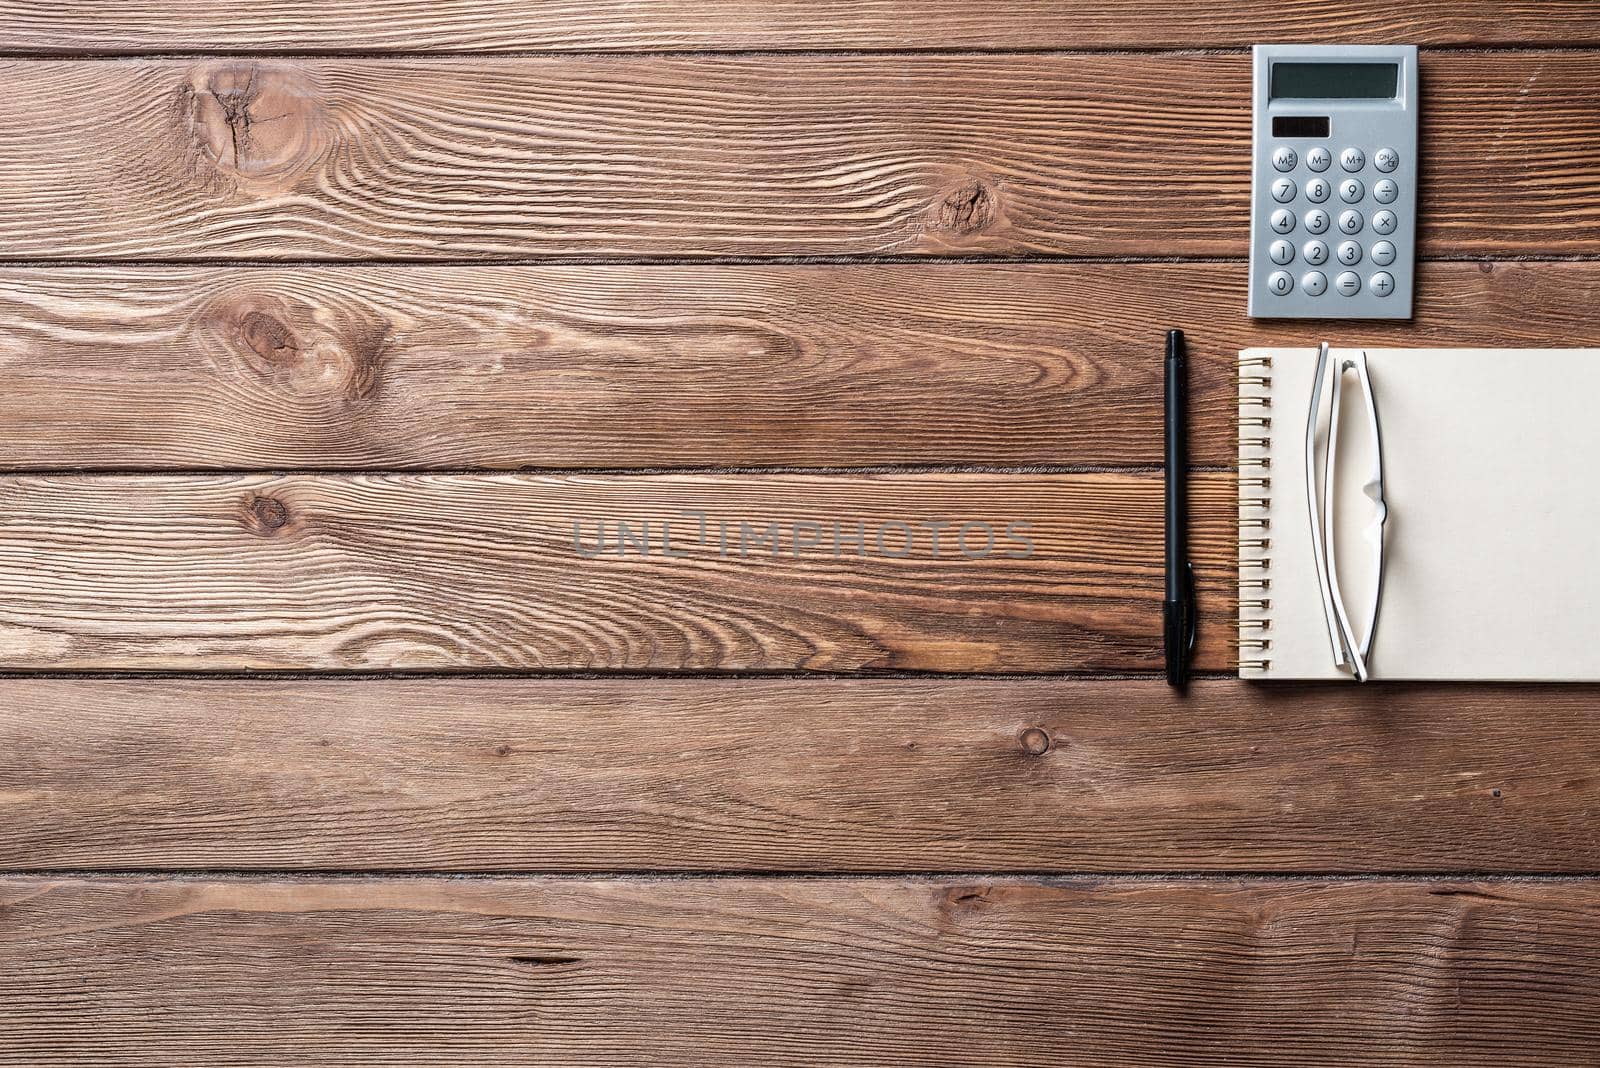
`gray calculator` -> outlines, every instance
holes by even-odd
[[[1416,46],[1259,45],[1254,48],[1254,116],[1249,294],[1249,315],[1260,318],[1408,319],[1412,314],[1414,269],[1419,97]]]

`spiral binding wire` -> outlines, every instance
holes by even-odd
[[[1242,675],[1265,672],[1271,664],[1271,520],[1271,512],[1272,357],[1260,356],[1239,358],[1239,501],[1239,667]]]

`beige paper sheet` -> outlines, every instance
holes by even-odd
[[[1388,519],[1384,587],[1369,666],[1373,680],[1600,680],[1600,350],[1372,349],[1365,350],[1382,432]],[[1271,471],[1266,511],[1241,508],[1241,516],[1268,515],[1270,546],[1241,551],[1241,581],[1266,576],[1271,590],[1241,589],[1241,601],[1266,596],[1267,608],[1241,608],[1241,641],[1265,637],[1269,648],[1239,655],[1268,661],[1260,668],[1241,666],[1241,677],[1275,679],[1350,679],[1333,665],[1311,544],[1304,472],[1304,434],[1317,349],[1247,349],[1240,358],[1271,357],[1271,369],[1246,367],[1242,373],[1270,375],[1270,387],[1241,383],[1241,398],[1270,393],[1271,428],[1241,428],[1241,479]],[[1358,392],[1350,375],[1341,425],[1337,560],[1346,591],[1362,583],[1365,564],[1363,530],[1372,516],[1345,489],[1368,469],[1360,451]],[[1248,438],[1265,434],[1267,449],[1251,447]],[[1258,406],[1245,405],[1243,418],[1262,413]],[[1241,498],[1263,493],[1241,486]],[[1264,532],[1241,529],[1242,540]]]

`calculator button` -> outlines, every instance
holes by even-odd
[[[1280,234],[1286,234],[1292,232],[1295,227],[1295,217],[1292,211],[1280,208],[1274,211],[1270,220],[1270,225],[1273,231]]]
[[[1339,230],[1346,235],[1353,235],[1358,233],[1363,229],[1364,219],[1359,211],[1349,210],[1342,213],[1339,219]]]
[[[1386,173],[1393,172],[1398,167],[1399,159],[1398,153],[1395,149],[1386,147],[1378,149],[1374,156],[1374,164],[1377,170]]]
[[[1359,243],[1352,241],[1344,241],[1339,246],[1337,252],[1339,262],[1347,267],[1360,262],[1362,255],[1362,249]]]
[[[1339,188],[1340,199],[1347,203],[1358,203],[1365,194],[1365,186],[1359,179],[1352,178],[1342,181]]]
[[[1286,240],[1277,240],[1272,243],[1269,250],[1269,255],[1273,263],[1283,265],[1290,263],[1294,258],[1294,247]]]
[[[1340,156],[1340,164],[1345,171],[1353,173],[1358,172],[1364,167],[1366,161],[1365,154],[1358,148],[1350,147],[1344,149]]]
[[[1387,204],[1392,203],[1397,199],[1398,193],[1397,183],[1387,178],[1374,183],[1373,192],[1374,199],[1380,203]]]
[[[1379,297],[1385,297],[1392,293],[1395,287],[1395,281],[1388,272],[1377,272],[1369,279],[1369,289]]]
[[[1318,271],[1311,271],[1304,274],[1301,279],[1301,289],[1310,296],[1321,296],[1327,289],[1327,280],[1324,274]]]
[[[1311,240],[1304,243],[1302,250],[1303,256],[1307,263],[1313,266],[1319,266],[1325,263],[1328,257],[1328,248],[1321,240]]]
[[[1397,219],[1394,213],[1386,210],[1375,212],[1372,222],[1374,231],[1380,234],[1387,235],[1393,233],[1397,226]]]
[[[1286,146],[1281,146],[1275,150],[1272,159],[1274,167],[1281,172],[1292,171],[1298,162],[1298,156],[1294,149]]]
[[[1331,191],[1331,186],[1327,180],[1320,178],[1311,178],[1304,183],[1304,192],[1307,199],[1314,203],[1321,203],[1327,200]]]
[[[1330,218],[1327,212],[1321,209],[1312,209],[1305,213],[1303,220],[1307,230],[1313,234],[1320,234],[1326,231],[1330,223]]]
[[[1296,193],[1296,185],[1292,180],[1285,178],[1279,178],[1274,181],[1270,191],[1274,200],[1280,203],[1288,203],[1294,200]]]
[[[1360,291],[1361,283],[1359,276],[1352,272],[1347,271],[1340,274],[1335,282],[1335,287],[1340,294],[1347,297],[1354,296]]]
[[[1319,146],[1309,149],[1306,155],[1306,166],[1315,173],[1324,171],[1331,165],[1332,157],[1331,153],[1326,147]]]
[[[1287,272],[1277,271],[1272,274],[1268,280],[1268,285],[1271,292],[1280,296],[1289,294],[1293,287],[1293,280]]]
[[[1392,264],[1396,257],[1396,250],[1394,245],[1387,241],[1379,241],[1371,247],[1371,258],[1374,263],[1380,266],[1386,266]]]

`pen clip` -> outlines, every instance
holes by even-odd
[[[1195,647],[1197,638],[1198,608],[1196,575],[1192,564],[1186,562],[1185,569],[1184,627],[1185,633],[1184,651],[1186,658],[1191,657]]]

